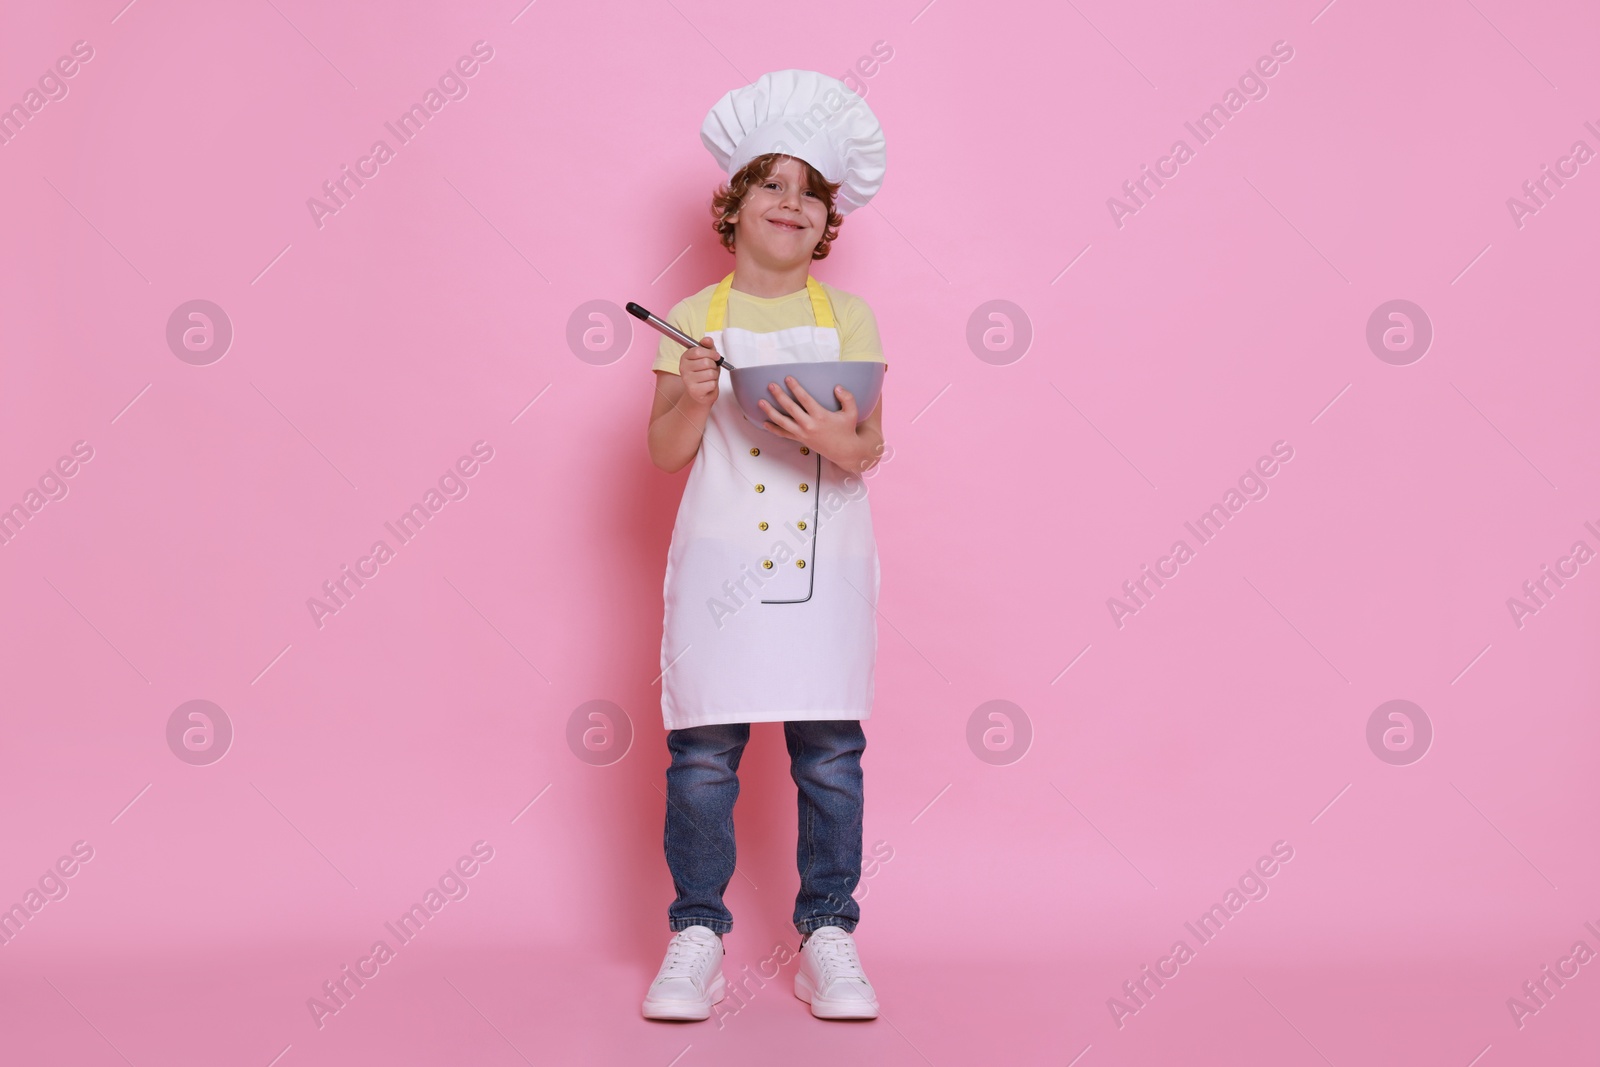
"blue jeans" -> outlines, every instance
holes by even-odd
[[[860,760],[866,741],[860,720],[785,721],[784,726],[792,776],[798,788],[797,864],[801,881],[792,921],[803,936],[826,924],[853,931],[859,919],[859,905],[851,896],[862,874],[863,780]],[[708,725],[667,731],[667,743],[673,759],[668,770],[664,848],[677,896],[668,908],[670,930],[679,931],[696,924],[726,934],[733,919],[722,898],[734,875],[736,854],[733,810],[739,791],[737,772],[750,732],[750,723]]]

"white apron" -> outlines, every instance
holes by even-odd
[[[736,402],[726,366],[683,494],[671,541],[664,582],[665,613],[661,652],[663,720],[667,730],[710,724],[870,718],[878,634],[874,618],[881,576],[865,481],[797,442],[772,433],[746,418]],[[840,338],[826,293],[813,277],[806,280],[816,324],[763,333],[726,325],[731,272],[713,293],[704,334],[734,367],[840,360]]]

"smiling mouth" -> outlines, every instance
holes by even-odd
[[[791,232],[797,231],[800,227],[796,224],[783,222],[778,220],[767,220],[781,229]]]

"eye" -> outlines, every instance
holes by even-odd
[[[767,188],[779,185],[780,183],[776,180],[769,180],[763,183],[763,188]],[[815,191],[808,188],[804,194],[815,199],[818,197]]]

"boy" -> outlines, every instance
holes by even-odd
[[[702,343],[692,351],[663,338],[654,365],[657,384],[647,437],[653,463],[669,473],[694,462],[675,524],[664,584],[662,703],[670,753],[664,849],[677,894],[667,913],[674,936],[642,1007],[648,1019],[706,1019],[725,994],[722,939],[733,918],[721,899],[736,869],[732,811],[739,789],[737,772],[752,722],[782,721],[798,793],[800,885],[793,920],[802,942],[794,990],[818,1018],[876,1018],[879,1008],[851,937],[860,913],[851,893],[860,880],[863,800],[860,760],[872,701],[879,566],[862,474],[883,453],[882,402],[863,420],[850,392],[836,388],[839,412],[819,404],[791,375],[759,405],[768,419],[758,427],[740,411],[718,351],[739,368],[795,362],[884,361],[873,315],[863,300],[811,278],[809,264],[827,255],[843,217],[876,194],[884,171],[883,131],[863,101],[836,80],[810,71],[780,71],[726,95],[706,116],[701,138],[730,179],[713,199],[714,228],[736,259],[733,273],[674,306],[667,319]]]

